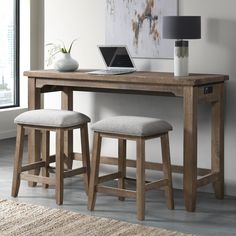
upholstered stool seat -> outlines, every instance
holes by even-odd
[[[92,129],[94,130],[94,138],[91,171],[89,189],[88,210],[94,210],[96,198],[96,191],[118,196],[120,200],[124,200],[124,197],[132,197],[136,198],[137,210],[137,218],[142,221],[145,217],[145,191],[147,191],[155,188],[164,187],[167,200],[167,207],[172,210],[174,207],[172,184],[169,143],[168,132],[172,130],[172,126],[166,121],[155,118],[132,116],[118,116],[109,118],[99,121],[92,125]],[[145,140],[154,138],[161,137],[162,156],[163,164],[163,179],[151,182],[145,182]],[[99,177],[99,169],[102,137],[114,138],[118,138],[118,172]],[[126,140],[133,140],[137,142],[136,161],[136,191],[133,191],[125,189],[126,167]],[[118,179],[118,188],[108,187],[100,184],[113,179]]]
[[[168,123],[166,121],[155,118],[144,117],[132,116],[116,116],[99,121],[92,125],[92,129],[95,131],[99,132],[103,132],[112,134],[116,134],[136,136],[149,136],[168,132],[168,131],[172,130],[172,126]]]
[[[90,170],[90,165],[87,122],[90,122],[90,118],[87,116],[79,112],[63,110],[40,109],[25,112],[16,117],[14,122],[18,125],[17,126],[16,153],[14,167],[12,190],[12,197],[17,197],[21,179],[36,182],[43,183],[44,187],[48,187],[49,184],[55,185],[56,191],[56,200],[57,204],[63,204],[63,198],[64,178],[80,174],[84,174],[84,179],[86,192],[88,191],[88,187]],[[82,158],[83,166],[79,168],[71,170],[64,170],[64,162],[67,157],[64,152],[64,133],[69,130],[78,129],[78,127],[81,131],[81,140]],[[41,159],[27,165],[22,166],[23,153],[24,133],[25,129],[41,131],[44,142],[42,145],[41,155]],[[49,153],[49,131],[56,131],[56,155],[50,156]],[[49,177],[50,163],[56,162],[55,178]],[[42,167],[42,176],[36,175]],[[29,171],[29,174],[24,172]],[[65,145],[71,145],[69,143]]]
[[[14,122],[17,124],[26,125],[38,126],[63,128],[64,127],[72,127],[77,125],[81,125],[90,122],[90,118],[87,116],[81,113],[73,111],[63,110],[56,110],[40,109],[38,110],[33,110],[25,112],[21,114],[16,117]]]

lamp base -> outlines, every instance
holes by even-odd
[[[175,41],[174,56],[174,76],[187,76],[189,75],[188,68],[188,58],[189,54],[188,47],[188,41],[178,40],[179,41]]]

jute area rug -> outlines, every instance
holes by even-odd
[[[39,206],[8,200],[0,200],[0,235],[34,236],[41,235],[58,235],[75,236],[79,235],[86,236],[91,235],[95,236],[118,235],[125,235],[129,236],[134,235],[157,236],[185,236],[186,234],[164,230],[159,228],[143,226],[141,225],[124,222],[111,219],[82,215],[74,212],[58,209],[51,209]]]

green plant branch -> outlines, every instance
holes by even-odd
[[[71,43],[69,48],[68,53],[70,53],[73,45],[75,41],[79,40],[78,39],[74,39]]]

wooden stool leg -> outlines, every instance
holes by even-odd
[[[90,158],[89,149],[88,132],[88,128],[86,123],[81,129],[81,141],[82,155],[82,159],[83,167],[87,168],[86,169],[86,172],[84,174],[84,181],[86,193],[88,196],[88,190],[90,174]]]
[[[60,205],[63,203],[63,198],[64,180],[63,176],[64,166],[64,130],[60,129],[57,129],[56,132],[56,202],[59,206]]]
[[[41,137],[41,132],[38,130],[31,129],[29,130],[28,141],[28,163],[31,164],[35,162],[36,162],[40,161],[40,157]],[[40,168],[36,168],[38,169],[29,170],[29,174],[35,175],[39,175],[40,173]],[[37,182],[35,182],[29,181],[28,184],[31,187],[35,187],[37,184]]]
[[[118,179],[118,188],[125,189],[125,185],[126,169],[126,140],[124,139],[119,139],[118,142],[118,171],[121,172],[121,178]],[[123,201],[126,199],[123,197],[119,197],[117,198],[121,201]]]
[[[17,131],[16,144],[16,148],[14,165],[13,176],[12,187],[12,191],[11,195],[15,198],[18,194],[19,189],[20,185],[20,177],[22,162],[23,155],[24,137],[24,129],[22,125],[17,125]]]
[[[167,179],[168,179],[168,186],[165,186],[165,193],[167,201],[167,207],[170,209],[174,209],[173,191],[172,184],[172,178],[171,167],[170,156],[169,143],[169,139],[168,132],[160,137],[161,138],[162,156],[163,164],[163,168],[164,178]]]
[[[42,158],[44,162],[45,160],[45,165],[42,169],[42,176],[45,177],[49,177],[49,170],[48,172],[49,160],[50,144],[50,132],[48,131],[42,131]],[[50,186],[47,184],[43,184],[44,189],[45,188],[47,188]]]
[[[136,196],[137,214],[137,219],[140,220],[144,220],[145,218],[145,140],[142,138],[138,138],[137,141],[137,149],[136,154],[137,152],[136,169],[137,167],[136,172]]]
[[[89,187],[88,202],[88,209],[92,211],[93,210],[94,210],[96,198],[96,185],[98,184],[99,166],[100,161],[101,145],[101,137],[99,133],[95,132],[94,131],[93,149],[92,155],[91,170]]]

